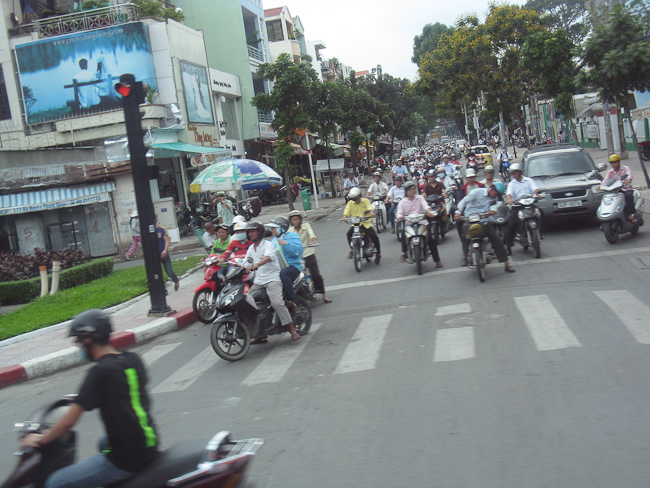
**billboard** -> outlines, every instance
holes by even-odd
[[[180,60],[180,68],[188,117],[189,124],[207,124],[214,125],[214,122],[211,99],[212,93],[209,83],[208,73],[206,67]]]
[[[63,36],[49,38],[16,46],[15,51],[27,123],[36,124],[66,118],[122,108],[121,99],[114,89],[114,85],[123,73],[132,73],[137,80],[156,86],[156,79],[147,25],[137,22]]]

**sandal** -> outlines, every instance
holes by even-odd
[[[436,267],[438,268],[442,268],[443,266],[442,261],[441,263],[440,261],[436,263]]]
[[[330,299],[323,299],[323,302],[326,303],[332,303],[332,300]]]
[[[264,344],[268,342],[268,340],[266,336],[265,337],[261,337],[253,340],[251,342],[252,345],[260,344]]]
[[[401,263],[404,263],[406,260],[406,255],[401,255],[399,259],[400,264]]]

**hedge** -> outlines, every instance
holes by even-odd
[[[60,271],[59,289],[61,290],[75,287],[108,275],[112,272],[114,263],[113,257],[107,257],[90,261],[80,265]],[[20,281],[4,282],[0,282],[0,303],[3,305],[11,305],[27,303],[40,296],[41,285],[40,276],[35,278]],[[50,285],[51,287],[52,275],[48,275]]]

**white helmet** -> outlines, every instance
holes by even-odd
[[[510,172],[516,172],[514,171],[522,172],[522,167],[520,163],[513,163],[510,167]]]
[[[353,187],[350,191],[348,195],[351,200],[353,200],[361,196],[361,190],[357,187]]]
[[[476,172],[474,169],[470,168],[466,170],[466,172],[465,176],[468,177],[474,177],[476,176]]]
[[[247,225],[248,224],[244,221],[239,221],[234,223],[233,229],[235,232],[240,231],[246,231]]]
[[[245,224],[246,220],[245,217],[241,215],[236,215],[233,219],[232,223],[244,222]]]

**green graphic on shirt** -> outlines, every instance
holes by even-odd
[[[157,445],[157,437],[153,428],[149,424],[148,414],[142,406],[140,396],[138,375],[134,368],[129,368],[124,370],[127,377],[127,382],[128,382],[132,408],[133,408],[138,418],[141,427],[145,435],[146,443],[146,447],[153,447]]]

